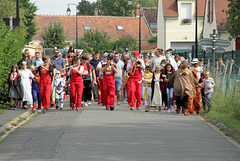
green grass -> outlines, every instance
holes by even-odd
[[[0,137],[4,135],[6,132],[5,131],[1,131],[0,133]]]
[[[0,109],[0,114],[4,114],[4,110],[2,109]]]

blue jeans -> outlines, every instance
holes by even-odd
[[[168,108],[172,108],[170,107],[173,106],[173,88],[167,88],[167,102]]]
[[[40,100],[39,90],[35,89],[32,89],[33,101],[33,103],[36,103],[38,100],[38,104],[41,104],[41,98]]]
[[[120,88],[122,84],[122,78],[118,78],[116,79],[115,80],[115,90],[118,92],[122,91],[120,89]]]

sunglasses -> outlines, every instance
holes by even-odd
[[[55,52],[55,54],[59,54],[59,52]]]
[[[113,60],[111,59],[106,59],[109,60]]]

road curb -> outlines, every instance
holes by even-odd
[[[204,118],[204,117],[197,115],[198,118],[204,122],[215,131],[221,135],[226,139],[232,144],[240,150],[240,144],[235,140],[231,137],[227,136],[224,132],[220,130],[218,126],[210,122],[207,122]]]
[[[0,142],[1,142],[17,129],[25,124],[34,117],[38,115],[38,113],[32,113],[31,109],[29,109],[29,110],[21,114],[15,118],[11,121],[0,127],[0,134],[1,132],[0,138]]]

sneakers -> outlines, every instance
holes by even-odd
[[[171,112],[171,109],[169,107],[168,112]]]
[[[181,109],[179,108],[177,108],[176,111],[177,114],[179,114]]]
[[[88,105],[91,105],[91,101],[88,101]]]
[[[110,111],[113,111],[114,109],[114,107],[110,107]]]
[[[141,110],[141,107],[138,107],[135,109],[140,110]]]
[[[175,110],[173,106],[171,108],[171,112],[175,112]]]
[[[84,106],[86,106],[87,108],[88,104],[87,102],[86,102],[84,102]]]
[[[60,110],[64,109],[62,108],[64,107],[60,107]]]
[[[78,107],[77,106],[76,111],[80,111],[80,108]]]
[[[134,110],[134,107],[130,107],[130,110]]]
[[[107,108],[106,106],[106,110],[109,110],[111,108]]]

